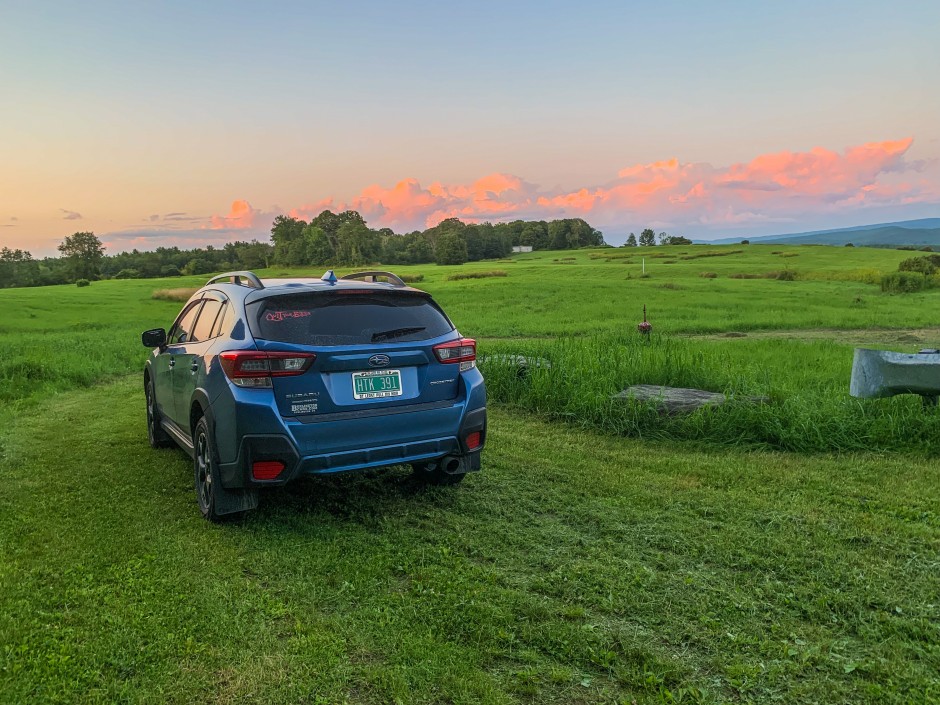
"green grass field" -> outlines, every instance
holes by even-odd
[[[454,490],[423,490],[402,469],[306,481],[264,496],[259,511],[239,521],[210,526],[197,514],[189,460],[180,450],[153,451],[147,446],[139,374],[146,352],[139,344],[140,330],[170,323],[181,304],[151,299],[154,289],[201,285],[205,279],[94,282],[92,286],[0,291],[0,702],[623,703],[638,702],[928,703],[940,700],[940,415],[911,397],[861,402],[847,397],[852,348],[860,344],[909,351],[940,344],[940,290],[890,297],[872,283],[911,253],[859,248],[687,247],[537,253],[463,267],[403,267],[440,301],[464,334],[479,338],[481,355],[518,352],[546,357],[553,365],[520,380],[509,368],[483,364],[491,394],[491,424],[483,471]],[[664,419],[644,407],[610,401],[611,393],[640,381],[771,396],[771,403]],[[648,345],[634,331],[645,303],[656,331]],[[447,280],[452,274],[496,270],[506,277]],[[794,280],[730,278],[786,270]]]

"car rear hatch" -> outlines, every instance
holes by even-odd
[[[247,305],[248,319],[259,350],[316,355],[303,373],[272,374],[273,390],[281,416],[304,420],[381,415],[400,407],[424,408],[445,405],[459,394],[459,365],[440,363],[434,347],[459,338],[450,321],[426,293],[414,290],[339,287],[323,291],[269,295]]]

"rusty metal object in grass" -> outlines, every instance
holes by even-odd
[[[529,356],[518,354],[497,354],[484,356],[479,361],[482,366],[497,365],[515,368],[519,377],[526,377],[531,369],[535,368],[542,369],[550,369],[552,366],[550,361],[544,358]]]
[[[643,321],[637,326],[637,330],[643,335],[648,343],[652,328],[652,324],[648,322],[647,317],[647,312],[645,304],[643,307]]]

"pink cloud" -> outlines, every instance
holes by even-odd
[[[676,226],[726,226],[794,221],[808,215],[827,214],[876,205],[898,205],[940,201],[940,180],[923,175],[925,163],[906,160],[913,138],[850,146],[841,153],[820,147],[804,152],[785,151],[758,155],[750,161],[717,167],[707,163],[683,162],[675,158],[623,167],[611,182],[572,189],[543,189],[511,174],[493,173],[466,184],[432,183],[424,187],[416,178],[405,178],[389,188],[373,183],[348,201],[327,197],[289,210],[290,215],[308,220],[327,208],[335,212],[353,208],[362,214],[372,227],[389,227],[400,232],[429,227],[451,216],[470,222],[539,218],[582,217],[599,226],[633,226],[656,222]],[[248,229],[265,224],[247,201],[236,200],[227,216],[212,216],[212,229]]]
[[[251,229],[256,225],[256,221],[260,211],[252,208],[249,201],[239,199],[232,202],[229,214],[226,216],[212,215],[211,220],[211,224],[207,227],[214,230],[231,229],[240,230]]]

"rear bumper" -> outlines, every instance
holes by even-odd
[[[261,434],[249,433],[241,436],[235,461],[219,463],[222,485],[228,489],[282,485],[302,475],[339,473],[391,465],[427,462],[449,456],[467,457],[469,461],[463,465],[468,471],[480,468],[479,454],[485,444],[487,419],[485,407],[467,410],[464,401],[444,408],[360,419],[331,420],[320,423],[304,423],[291,419],[283,419],[282,423],[285,433]],[[280,460],[286,468],[275,480],[257,481],[251,475],[252,464],[259,460]],[[480,432],[480,445],[473,448],[466,447],[466,437],[476,432]]]

